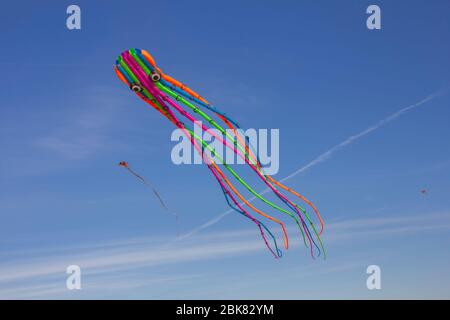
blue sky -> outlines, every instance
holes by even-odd
[[[450,105],[450,42],[449,5],[448,1],[376,1],[382,11],[382,30],[370,31],[365,26],[367,1],[136,1],[125,6],[121,1],[76,1],[82,12],[82,30],[66,30],[66,8],[72,2],[52,1],[4,3],[0,16],[0,64],[2,71],[0,98],[0,298],[80,299],[101,298],[173,299],[230,298],[300,299],[317,298],[450,298],[449,252],[450,210]],[[314,200],[327,223],[324,239],[328,254],[327,260],[311,260],[307,250],[298,242],[277,262],[267,253],[254,225],[234,212],[205,228],[200,227],[228,211],[219,186],[205,166],[174,166],[170,159],[172,127],[133,95],[117,79],[112,68],[116,55],[132,46],[149,50],[165,72],[188,84],[240,122],[243,127],[280,129],[280,179],[309,166],[285,182]],[[116,165],[126,159],[138,172],[149,179],[180,216],[180,231],[184,236],[176,242],[176,226],[149,191]],[[72,263],[82,268],[82,291],[67,291],[65,268]],[[382,269],[382,290],[366,290],[366,268],[373,263]],[[381,121],[410,106],[414,106],[385,123]],[[424,187],[429,191],[426,197],[419,192]]]

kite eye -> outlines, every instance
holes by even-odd
[[[138,84],[132,84],[130,87],[130,88],[133,92],[137,92],[137,93],[142,91],[143,90],[141,86]]]
[[[161,79],[161,75],[159,73],[153,72],[152,72],[150,76],[150,79],[154,82],[156,82],[160,80]]]

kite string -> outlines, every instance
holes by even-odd
[[[170,214],[175,217],[176,223],[176,228],[177,236],[179,236],[179,217],[177,213],[173,211],[171,211],[165,203],[160,195],[154,187],[144,178],[131,169],[129,165],[125,162],[123,165],[121,162],[121,166],[125,167],[131,174],[137,178],[146,186],[151,189],[153,193],[158,199],[162,207]]]

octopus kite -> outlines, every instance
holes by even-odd
[[[116,60],[115,71],[120,80],[125,84],[141,99],[157,111],[183,133],[189,140],[217,181],[225,197],[227,204],[234,210],[251,221],[257,226],[266,247],[275,258],[280,258],[283,254],[277,242],[277,238],[263,221],[266,219],[280,226],[284,249],[289,249],[289,239],[285,225],[280,219],[268,214],[251,203],[254,200],[272,210],[293,220],[300,231],[302,239],[306,247],[310,248],[310,253],[313,258],[322,254],[325,258],[325,253],[321,238],[324,227],[324,223],[319,212],[312,202],[294,190],[288,187],[266,174],[257,154],[252,147],[248,138],[242,135],[242,130],[238,123],[226,114],[215,107],[187,86],[166,74],[158,67],[150,54],[144,50],[136,49],[131,49],[122,53]],[[195,126],[208,133],[214,132],[210,128],[216,128],[223,136],[212,133],[212,136],[239,157],[283,204],[282,206],[271,201],[256,191],[228,164],[194,130]],[[305,203],[314,213],[315,217],[310,217],[309,213],[300,205],[288,198],[294,197]],[[253,199],[246,198],[236,187],[237,182],[245,192],[252,195]],[[212,126],[208,128],[201,120]],[[224,170],[219,167],[216,162],[223,166]]]

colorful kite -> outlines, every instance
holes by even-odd
[[[280,183],[270,176],[266,174],[257,154],[252,147],[248,138],[242,135],[241,129],[237,122],[218,109],[214,107],[203,98],[185,85],[164,73],[156,65],[149,53],[144,50],[131,49],[122,53],[116,60],[115,71],[120,80],[124,83],[144,101],[159,112],[173,124],[182,131],[202,158],[209,169],[219,184],[230,207],[255,223],[258,227],[265,244],[271,253],[277,258],[282,256],[282,252],[278,247],[276,237],[263,222],[252,215],[249,209],[281,227],[284,246],[287,250],[289,246],[289,240],[284,223],[255,206],[238,191],[232,180],[238,183],[256,200],[274,210],[291,218],[300,230],[304,244],[310,248],[311,256],[315,258],[314,247],[318,255],[325,254],[322,242],[320,237],[323,231],[324,223],[316,207],[302,195]],[[282,207],[269,200],[256,191],[229,165],[194,131],[195,125],[210,134],[227,148],[239,157],[286,207]],[[318,231],[313,221],[306,210],[283,194],[283,190],[296,197],[307,204],[313,211],[320,226]],[[215,134],[193,115],[198,115],[203,121],[219,131],[223,136]],[[209,115],[208,111],[226,125],[228,131]],[[185,118],[187,123],[181,121],[176,112]],[[227,171],[220,170],[216,162],[220,163]],[[270,244],[267,237],[271,239]]]

